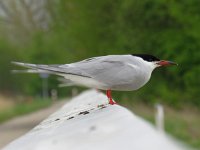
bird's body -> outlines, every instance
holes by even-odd
[[[151,55],[141,54],[138,55],[112,55],[96,57],[91,58],[81,61],[69,64],[57,65],[40,65],[24,63],[14,62],[15,64],[26,67],[30,68],[29,72],[34,72],[34,71],[38,73],[42,72],[59,75],[64,77],[65,79],[70,80],[73,84],[80,85],[92,88],[107,90],[130,91],[136,90],[140,88],[148,82],[151,76],[152,71],[159,66],[164,65],[175,64],[168,61],[161,61],[157,58]]]
[[[82,85],[93,88],[105,90],[109,89],[113,90],[126,91],[130,91],[135,90],[139,88],[145,84],[150,78],[152,70],[153,69],[149,69],[145,71],[142,69],[138,67],[139,63],[139,62],[134,60],[132,55],[110,55],[108,56],[96,57],[84,60],[83,61],[59,66],[60,68],[58,69],[65,69],[69,74],[66,73],[64,76],[66,79],[70,79],[72,81],[76,84]]]

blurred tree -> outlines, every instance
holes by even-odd
[[[150,53],[156,55],[161,58],[175,60],[180,64],[178,68],[164,69],[160,71],[163,77],[157,74],[155,75],[157,79],[162,81],[153,80],[151,84],[145,88],[142,93],[144,99],[153,95],[157,95],[154,97],[166,98],[171,103],[177,103],[177,101],[191,101],[192,98],[195,103],[200,104],[198,99],[199,95],[199,89],[200,81],[198,78],[192,79],[197,75],[199,70],[195,68],[200,66],[200,53],[198,50],[200,47],[199,43],[200,37],[200,27],[199,29],[200,21],[199,13],[200,7],[199,2],[194,0],[189,2],[185,0],[179,1],[171,0],[173,1],[159,0],[152,1],[146,0],[143,1],[133,0],[116,1],[112,0],[94,1],[88,0],[84,1],[78,0],[69,0],[67,1],[61,0],[62,4],[62,12],[66,14],[68,29],[67,36],[71,38],[70,45],[73,50],[74,48],[74,53],[78,54],[78,57],[83,58],[90,56],[111,54],[132,53]],[[170,83],[166,83],[163,81],[170,81]],[[170,94],[173,88],[174,93]],[[162,87],[164,83],[166,87]],[[156,89],[153,91],[149,89]]]
[[[18,40],[22,39],[25,40],[28,36],[30,39],[30,34],[31,34],[39,30],[48,30],[49,28],[49,24],[51,19],[46,7],[47,0],[21,0],[17,1],[13,0],[1,0],[0,3],[0,8],[1,12],[0,14],[2,23],[5,24],[4,28],[10,37],[11,38],[16,41],[16,36],[17,37],[21,36],[20,37],[20,39],[17,39]]]
[[[179,67],[156,70],[152,80],[153,81],[138,92],[134,92],[134,96],[130,93],[131,97],[136,96],[145,101],[150,101],[155,102],[157,98],[159,101],[164,99],[168,103],[174,105],[184,101],[193,103],[200,106],[199,93],[200,77],[198,79],[200,63],[200,53],[198,49],[200,49],[200,1],[194,0],[189,1],[185,0],[178,1],[174,0],[169,1],[165,0],[156,0],[152,1],[146,0],[141,1],[137,0],[125,0],[121,1],[117,0],[83,0],[60,0],[56,1],[44,0],[23,0],[19,1],[9,0],[0,0],[0,14],[1,18],[0,30],[5,34],[1,34],[3,39],[9,31],[9,36],[15,37],[13,41],[18,41],[17,45],[13,42],[0,43],[1,47],[10,48],[11,54],[18,50],[18,59],[35,63],[67,63],[98,55],[141,53],[149,53],[157,56],[162,59],[166,59],[173,60],[179,63]],[[32,94],[37,93],[41,86],[35,82],[41,80],[36,76],[35,78],[29,78],[24,81],[26,92]],[[52,88],[56,85],[57,81],[49,81],[53,83],[50,87]],[[4,61],[3,66],[6,66],[8,61]],[[8,67],[4,67],[1,72]]]

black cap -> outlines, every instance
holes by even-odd
[[[159,61],[161,60],[156,57],[152,55],[146,54],[132,54],[132,56],[136,56],[141,58],[146,61],[151,62],[155,61]]]

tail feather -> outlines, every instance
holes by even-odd
[[[64,78],[60,77],[56,79],[60,82],[59,87],[65,87],[77,85],[72,81],[71,80]]]
[[[46,73],[60,75],[64,73],[65,73],[65,72],[61,70],[61,69],[57,67],[59,65],[45,65],[39,64],[41,65],[26,63],[18,62],[12,61],[14,62],[10,62],[13,64],[24,67],[29,68],[30,68],[30,69],[22,71],[16,70],[15,70],[12,72],[19,73],[17,72],[30,73]]]
[[[76,70],[72,69],[70,70],[69,68],[65,68],[61,67],[64,65],[47,65],[37,64],[39,65],[26,63],[18,62],[13,62],[15,61],[11,62],[16,65],[29,68],[34,70],[38,70],[38,73],[42,71],[45,71],[49,73],[58,75],[63,76],[69,75],[78,76],[84,77],[91,78],[91,77],[80,70]],[[30,72],[32,71],[31,69]]]
[[[42,70],[29,69],[25,70],[11,70],[12,73],[44,73],[51,74],[51,72],[43,70]]]
[[[56,70],[58,70],[58,66],[59,65],[50,65],[52,66],[46,65],[39,65],[27,63],[18,62],[12,61],[14,62],[10,62],[13,64],[24,67],[29,68],[31,69],[21,70],[13,70],[10,72],[15,73],[44,73],[51,74],[62,75]],[[59,87],[62,87],[71,86],[75,84],[70,80],[63,78],[58,78],[58,79],[60,82]],[[61,68],[59,71],[60,72],[61,72]],[[55,68],[56,66],[57,66],[57,68]]]
[[[37,66],[36,64],[25,63],[12,61],[11,63],[16,65],[30,68],[33,68]]]

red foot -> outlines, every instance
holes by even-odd
[[[118,103],[116,103],[116,102],[111,99],[109,99],[109,104],[113,105]]]
[[[108,96],[109,104],[113,105],[116,104],[117,104],[112,98],[111,94],[111,90],[107,90],[106,92],[107,98]]]

